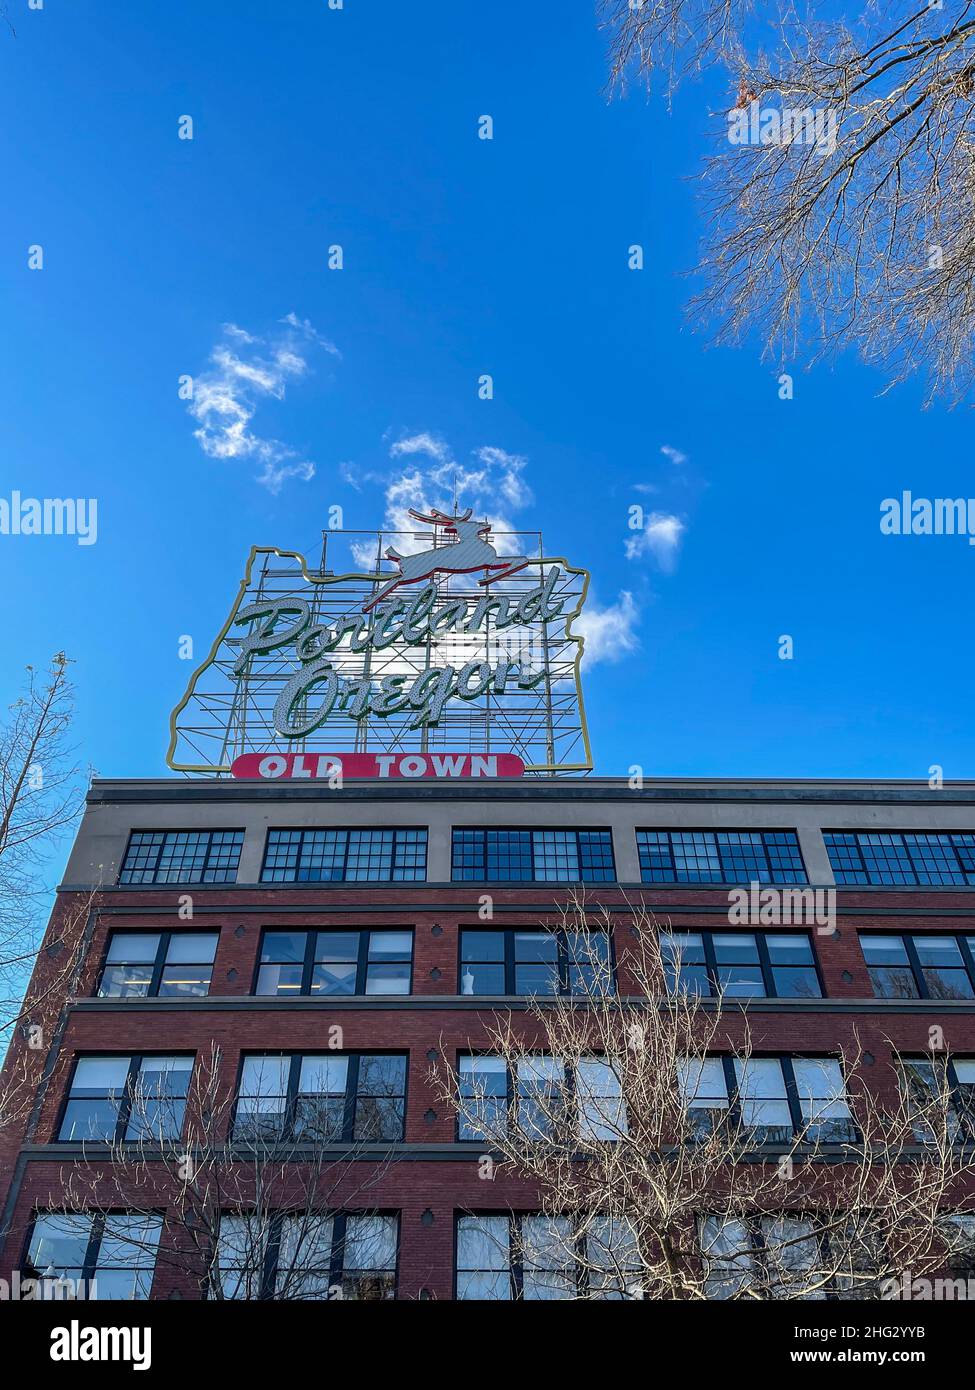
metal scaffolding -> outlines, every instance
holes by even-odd
[[[286,739],[271,721],[274,703],[299,666],[292,648],[252,654],[239,676],[233,670],[249,625],[233,623],[236,614],[255,602],[300,598],[310,606],[313,623],[329,627],[362,616],[362,606],[399,572],[384,556],[389,545],[404,554],[456,543],[439,524],[433,530],[324,531],[318,567],[312,570],[299,552],[254,547],[232,609],[205,662],[194,673],[172,717],[168,763],[175,771],[224,776],[237,755],[285,750],[311,753],[508,752],[517,754],[535,776],[589,772],[592,767],[579,672],[582,640],[571,628],[585,597],[589,574],[560,558],[545,557],[541,532],[493,532],[500,556],[512,553],[530,558],[526,567],[482,586],[483,571],[465,574],[439,572],[427,581],[437,589],[436,609],[449,602],[464,601],[471,607],[487,595],[516,602],[557,572],[551,598],[564,601],[563,613],[548,623],[537,620],[498,630],[490,613],[477,633],[445,630],[414,646],[399,641],[384,650],[353,651],[346,640],[327,655],[341,680],[380,682],[385,676],[402,675],[412,679],[435,667],[514,661],[542,678],[531,689],[511,684],[501,696],[490,691],[472,701],[448,699],[438,723],[411,729],[409,713],[355,719],[337,709],[306,737]],[[370,559],[373,569],[357,573],[340,569],[347,555]],[[413,599],[425,584],[416,582],[397,591],[393,598]]]

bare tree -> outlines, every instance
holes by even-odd
[[[760,48],[748,0],[603,0],[603,12],[611,33],[611,70],[616,85],[632,72],[649,81],[658,73],[671,88],[691,70],[716,65],[728,73],[728,102],[704,176],[706,232],[699,270],[704,282],[692,308],[719,341],[738,341],[747,331],[758,331],[766,352],[784,361],[805,344],[816,355],[852,347],[886,373],[890,385],[918,370],[927,375],[929,396],[958,401],[972,386],[975,316],[975,10],[969,0],[939,7],[916,0],[855,8],[855,21],[815,19],[790,4],[781,13],[771,46]]]
[[[310,1095],[296,1114],[282,1115],[260,1107],[242,1114],[234,1086],[227,1083],[219,1050],[196,1060],[188,1093],[165,1072],[129,1092],[126,1137],[105,1147],[86,1144],[84,1157],[63,1167],[45,1217],[55,1236],[68,1235],[91,1215],[104,1223],[115,1261],[95,1276],[104,1296],[147,1296],[154,1268],[175,1276],[175,1287],[191,1288],[211,1299],[302,1301],[325,1299],[385,1299],[393,1294],[397,1240],[395,1218],[376,1208],[375,1193],[395,1161],[387,1145],[363,1136],[350,1146],[335,1142],[329,1099]],[[58,1271],[40,1268],[38,1272],[52,1278]]]
[[[887,1095],[863,1084],[863,1053],[858,1041],[835,1060],[811,1058],[794,1075],[803,1122],[796,1128],[766,1086],[768,1061],[752,1053],[746,1000],[704,997],[681,977],[677,938],[638,910],[620,970],[628,993],[616,994],[608,954],[598,941],[613,924],[605,911],[592,920],[580,901],[565,910],[562,926],[573,941],[578,993],[573,996],[534,995],[521,1014],[500,1013],[458,1075],[455,1059],[444,1053],[432,1071],[437,1089],[459,1117],[461,1137],[483,1143],[486,1171],[517,1175],[538,1197],[536,1213],[504,1221],[470,1215],[470,1249],[484,1253],[485,1280],[499,1267],[487,1247],[510,1242],[527,1296],[653,1299],[879,1297],[904,1275],[925,1277],[972,1253],[974,1147],[939,1054],[903,1069]]]
[[[23,997],[43,933],[42,910],[50,888],[42,879],[43,860],[81,813],[84,795],[84,773],[74,759],[70,738],[74,699],[68,676],[68,659],[63,652],[55,655],[47,672],[41,675],[28,665],[24,693],[10,706],[7,720],[0,729],[0,1053],[4,1052],[16,1026],[35,1029],[30,1042],[40,1051],[53,1026],[52,1012],[76,972],[84,929],[94,902],[94,894],[57,911],[46,948],[45,970],[37,975],[29,997]],[[35,1082],[29,1058],[22,1053],[10,1057],[0,1089],[0,1127],[22,1112]]]

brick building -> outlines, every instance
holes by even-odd
[[[30,989],[31,1011],[7,1058],[7,1078],[30,1101],[0,1148],[1,1272],[52,1268],[99,1279],[104,1293],[200,1297],[200,1286],[163,1257],[174,1223],[162,1209],[135,1262],[112,1240],[124,1212],[80,1215],[73,1233],[44,1215],[62,1202],[65,1167],[127,1137],[126,1089],[138,1075],[158,1078],[178,1101],[194,1066],[217,1045],[226,1085],[237,1093],[235,1115],[282,1115],[317,1085],[334,1098],[336,1153],[357,1144],[351,1165],[378,1164],[366,1214],[347,1213],[335,1224],[334,1277],[355,1292],[398,1297],[512,1296],[524,1287],[517,1270],[477,1270],[466,1223],[482,1212],[532,1211],[533,1195],[515,1181],[496,1179],[488,1202],[476,1163],[484,1145],[464,1140],[428,1075],[440,1048],[457,1060],[483,1049],[485,1021],[498,1007],[519,1013],[529,992],[572,989],[566,941],[541,930],[574,887],[612,910],[618,936],[639,904],[686,935],[684,962],[706,992],[715,979],[748,1002],[753,1048],[781,1072],[783,1115],[795,1103],[795,1074],[804,1056],[828,1057],[858,1034],[872,1059],[924,1054],[932,1023],[949,1034],[952,1085],[968,1086],[975,1054],[975,782],[931,790],[923,782],[649,781],[635,790],[622,778],[369,780],[334,790],[320,782],[217,779],[95,781]],[[729,919],[729,889],[751,883],[835,889],[835,932],[804,926],[740,927]],[[66,948],[49,950],[67,920],[80,945],[68,983],[49,993]],[[272,1057],[275,1080],[254,1082],[255,1057]],[[355,1264],[365,1222],[372,1240],[365,1270]],[[343,1043],[322,1064],[336,1023]]]

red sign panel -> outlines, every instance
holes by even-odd
[[[234,760],[231,770],[234,778],[254,778],[268,780],[325,780],[339,771],[343,779],[388,778],[490,778],[521,777],[526,768],[521,758],[509,753],[484,754],[447,753],[356,754],[283,753],[244,754]]]

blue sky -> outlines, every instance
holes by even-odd
[[[960,537],[882,537],[879,502],[906,489],[927,497],[973,495],[968,412],[922,409],[919,383],[879,396],[884,379],[852,358],[795,373],[795,399],[784,401],[755,344],[712,351],[682,320],[700,225],[693,180],[729,94],[718,76],[683,88],[671,110],[638,92],[608,100],[604,41],[589,3],[552,7],[348,0],[339,12],[318,0],[137,6],[113,0],[32,10],[14,0],[15,39],[1,34],[6,212],[1,229],[3,465],[0,495],[97,497],[98,540],[0,536],[0,582],[6,600],[0,688],[13,699],[22,667],[64,647],[77,663],[79,749],[102,776],[162,775],[169,713],[187,681],[177,642],[187,633],[204,649],[226,613],[251,543],[315,550],[330,505],[343,505],[347,526],[377,525],[403,473],[436,468],[436,450],[464,473],[490,448],[488,479],[464,497],[545,534],[548,548],[592,569],[596,632],[585,681],[597,771],[614,775],[639,762],[648,775],[863,776],[973,776],[971,588],[975,551]],[[267,387],[239,396],[266,457],[208,457],[177,386],[183,372],[221,387],[220,345],[245,362],[278,363]],[[636,503],[663,519],[626,555],[628,507]],[[396,442],[423,435],[436,442],[423,453],[395,452]],[[643,244],[645,269],[628,270],[627,247]],[[493,374],[495,399],[478,400],[477,377]],[[26,268],[30,245],[44,246],[44,270]],[[493,116],[494,140],[477,139],[480,115]],[[778,637],[793,636],[795,659],[778,659]],[[177,139],[179,117],[192,115],[194,140]],[[343,246],[344,269],[327,269],[331,244]]]

